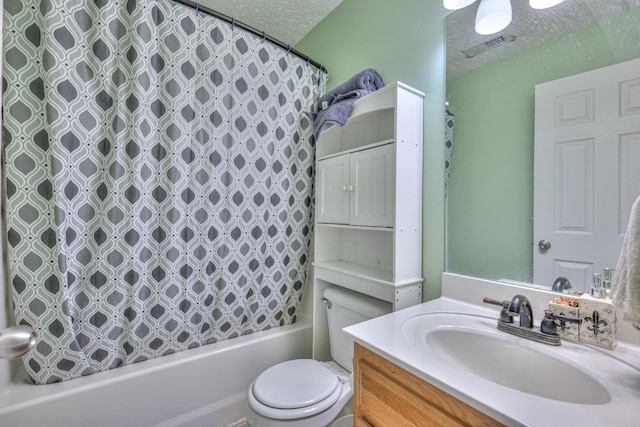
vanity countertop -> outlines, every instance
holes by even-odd
[[[418,317],[438,319],[438,316],[424,316],[436,313],[460,314],[479,319],[486,325],[492,324],[499,314],[497,308],[480,304],[475,304],[444,296],[444,297],[345,328],[355,341],[426,381],[497,420],[509,426],[548,426],[555,425],[600,427],[604,425],[629,426],[640,426],[640,346],[624,342],[619,343],[615,350],[611,350],[563,341],[558,348],[516,337],[515,345],[568,362],[573,367],[586,372],[608,391],[610,397],[606,402],[588,403],[571,403],[539,396],[510,388],[476,375],[455,368],[440,356],[412,343],[411,335],[420,335],[419,326],[407,333],[407,320]],[[526,368],[509,375],[535,376],[536,372]],[[535,323],[539,325],[540,313],[534,312]],[[551,383],[547,386],[553,388],[555,384]]]

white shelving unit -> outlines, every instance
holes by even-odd
[[[390,302],[396,311],[422,302],[422,169],[423,147],[423,104],[424,94],[402,83],[396,82],[357,100],[349,119],[343,127],[333,126],[321,132],[316,151],[316,212],[314,258],[313,316],[314,324],[314,359],[330,360],[326,312],[320,298],[327,286],[337,285]]]

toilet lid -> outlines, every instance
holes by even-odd
[[[259,375],[253,385],[253,393],[257,400],[266,406],[282,409],[294,409],[312,405],[324,400],[334,392],[340,383],[338,377],[318,361],[307,359],[299,359],[285,362],[272,366]]]

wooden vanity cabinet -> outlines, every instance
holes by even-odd
[[[355,390],[354,395],[354,425],[360,427],[392,427],[414,426],[418,427],[441,426],[501,426],[502,424],[426,382],[362,346],[355,344],[354,367]]]

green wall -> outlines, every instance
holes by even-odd
[[[399,2],[384,0],[345,0],[295,47],[327,67],[330,77],[329,88],[335,87],[363,69],[374,68],[380,72],[386,83],[401,81],[426,93],[425,108],[423,227],[423,276],[425,280],[423,299],[427,300],[439,297],[441,292],[441,278],[444,267],[444,152],[443,137],[444,133],[445,51],[444,19],[446,12],[440,0],[406,0]]]
[[[448,221],[447,240],[448,260],[447,271],[485,278],[496,279],[506,278],[527,282],[532,282],[533,236],[533,155],[534,133],[534,88],[536,84],[609,65],[640,56],[640,12],[636,11],[600,24],[587,27],[546,43],[536,48],[454,78],[447,82],[447,99],[456,118],[448,201]]]

